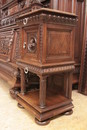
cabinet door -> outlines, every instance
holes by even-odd
[[[22,33],[22,56],[23,60],[31,61],[34,62],[38,62],[39,58],[39,25],[35,25],[33,26],[34,25],[27,27],[23,28]]]

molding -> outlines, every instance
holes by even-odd
[[[24,69],[24,71],[27,67],[28,71],[38,74],[36,75],[41,74],[41,75],[46,74],[52,74],[50,73],[54,74],[52,73],[57,73],[69,71],[73,71],[75,68],[75,66],[74,65],[70,65],[58,66],[53,67],[41,68],[33,65],[25,64],[27,63],[23,64],[25,63],[16,62],[16,63],[19,67]]]
[[[69,25],[75,26],[77,22],[77,16],[75,15],[71,15],[71,13],[67,14],[69,13],[60,12],[58,11],[54,11],[50,9],[41,8],[43,9],[38,9],[37,11],[33,11],[24,15],[20,15],[16,20],[16,23],[20,26],[25,26],[33,22],[45,22],[49,23],[52,22],[56,24],[60,24]],[[28,19],[25,21],[27,21],[25,25],[23,21],[26,19]]]

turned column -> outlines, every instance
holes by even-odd
[[[70,99],[71,99],[72,93],[72,72],[67,72],[64,77],[64,88],[65,96]]]
[[[26,91],[25,80],[25,76],[24,69],[21,68],[21,94],[24,95]]]
[[[39,102],[40,108],[45,108],[46,106],[46,85],[47,77],[45,76],[39,76],[40,78],[40,87],[39,98]]]

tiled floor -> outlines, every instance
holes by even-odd
[[[12,99],[9,94],[9,87],[11,87],[2,80],[0,80],[0,130],[87,130],[87,97],[78,93],[76,92],[78,91],[73,91],[73,97],[74,110],[73,108],[74,113],[70,116],[62,116],[58,117],[51,121],[49,125],[45,126],[40,126],[36,124],[35,125],[34,118],[30,112],[29,114],[26,110],[20,109],[17,106],[17,101]]]

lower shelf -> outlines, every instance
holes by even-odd
[[[35,119],[36,117],[39,121],[43,121],[48,119],[57,115],[68,111],[72,109],[73,107],[72,103],[71,102],[72,100],[67,98],[62,95],[56,94],[58,95],[56,95],[52,93],[47,93],[46,104],[46,108],[42,109],[39,107],[39,91],[32,91],[34,92],[29,92],[25,95],[24,96],[20,94],[17,94],[17,101],[26,109],[31,112],[35,115]]]

